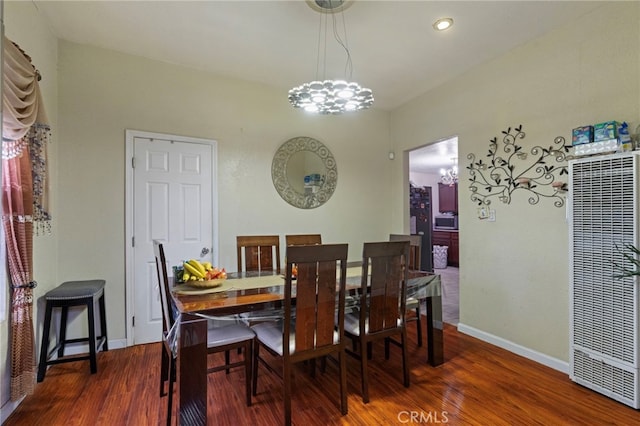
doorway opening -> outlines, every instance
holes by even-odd
[[[409,178],[410,188],[421,193],[430,193],[431,222],[426,224],[421,222],[413,207],[409,205],[411,233],[428,232],[431,236],[426,251],[423,247],[423,252],[430,255],[434,273],[439,274],[441,278],[443,291],[443,320],[448,323],[457,325],[459,318],[459,261],[458,244],[459,240],[458,221],[458,184],[457,180],[458,172],[458,136],[454,136],[433,142],[421,147],[409,151]]]

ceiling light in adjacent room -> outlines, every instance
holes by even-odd
[[[458,173],[457,158],[451,158],[452,162],[454,163],[452,167],[447,169],[441,169],[441,173],[440,182],[447,185],[452,185],[458,182]]]

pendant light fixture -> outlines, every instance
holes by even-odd
[[[451,158],[454,164],[451,168],[445,169],[441,169],[441,173],[440,182],[447,185],[451,186],[458,182],[458,173],[457,158]]]
[[[301,85],[290,90],[288,96],[289,101],[294,107],[303,109],[308,112],[323,114],[341,114],[345,112],[366,109],[372,105],[374,100],[371,89],[364,88],[356,82],[351,81],[353,70],[350,52],[348,47],[344,14],[344,9],[348,7],[353,0],[307,0],[310,6],[320,13],[320,20],[318,40],[318,48],[315,80]],[[326,57],[329,20],[331,20],[332,32],[336,42],[343,48],[346,54],[345,78],[336,80],[326,78]],[[342,33],[338,27],[338,12],[342,19]]]

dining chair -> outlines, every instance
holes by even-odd
[[[422,235],[389,234],[389,241],[410,241],[410,247],[409,260],[408,264],[410,270],[421,270]],[[406,302],[406,312],[415,312],[415,316],[407,316],[406,321],[410,322],[415,320],[416,324],[417,340],[417,344],[420,348],[423,342],[422,337],[422,326],[420,301],[413,297],[409,297]]]
[[[280,260],[280,241],[278,235],[265,236],[257,235],[252,236],[237,236],[237,272],[248,271],[276,270],[279,274],[281,269]]]
[[[344,324],[345,335],[353,340],[356,351],[346,351],[360,359],[361,366],[362,398],[364,403],[369,403],[368,354],[371,343],[381,339],[385,340],[385,358],[389,359],[389,343],[394,343],[400,346],[402,353],[403,383],[406,388],[410,384],[406,344],[405,310],[406,296],[406,286],[408,278],[408,269],[405,262],[409,255],[409,241],[395,241],[389,242],[363,243],[363,258],[360,293],[360,300],[357,311],[346,314]],[[390,338],[396,335],[400,335],[400,341]]]
[[[301,245],[311,245],[322,244],[321,234],[290,234],[285,236],[285,242],[287,247],[294,245],[296,246]]]
[[[255,339],[255,334],[250,328],[243,324],[234,323],[227,325],[208,328],[207,339],[207,346],[208,354],[225,352],[225,364],[208,368],[208,373],[224,370],[228,372],[230,368],[244,366],[245,372],[245,390],[247,406],[251,406],[251,382],[253,363],[253,350]],[[179,319],[172,308],[170,300],[170,288],[163,244],[154,239],[153,243],[159,286],[163,320],[162,352],[160,382],[160,396],[164,397],[164,382],[169,381],[168,394],[167,425],[171,425],[171,419],[173,395],[173,383],[175,379],[176,364],[171,342],[168,337],[169,331]],[[228,352],[234,349],[241,349],[244,354],[243,360],[230,363]]]
[[[314,360],[337,352],[340,378],[340,407],[342,415],[348,414],[347,397],[346,364],[344,329],[346,274],[348,250],[348,244],[289,246],[286,252],[287,258],[284,291],[284,317],[281,321],[260,323],[252,327],[256,334],[258,343],[254,352],[254,367],[253,386],[254,396],[257,392],[258,361],[262,362],[269,370],[279,374],[283,380],[284,394],[284,425],[291,425],[292,369],[294,364],[303,361],[310,361],[312,368]],[[282,360],[282,371],[280,372],[259,357],[260,345],[272,355]],[[294,291],[292,272],[294,263],[299,268]],[[333,326],[337,317],[337,326]]]

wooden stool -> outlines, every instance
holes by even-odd
[[[97,372],[96,352],[102,347],[104,351],[108,350],[104,293],[105,280],[89,280],[87,281],[72,281],[66,282],[45,294],[46,307],[39,365],[37,379],[38,383],[43,381],[48,365],[90,359],[90,367],[92,375]],[[89,337],[72,339],[66,339],[66,331],[68,307],[86,304],[88,311],[88,319]],[[60,333],[57,344],[50,352],[48,351],[50,326],[53,308],[62,308],[61,315]],[[64,357],[65,343],[89,342],[89,354],[83,354],[76,356]],[[94,301],[99,300],[99,307],[101,331],[101,335],[96,337],[94,313]],[[51,356],[57,351],[57,359],[51,360]]]

